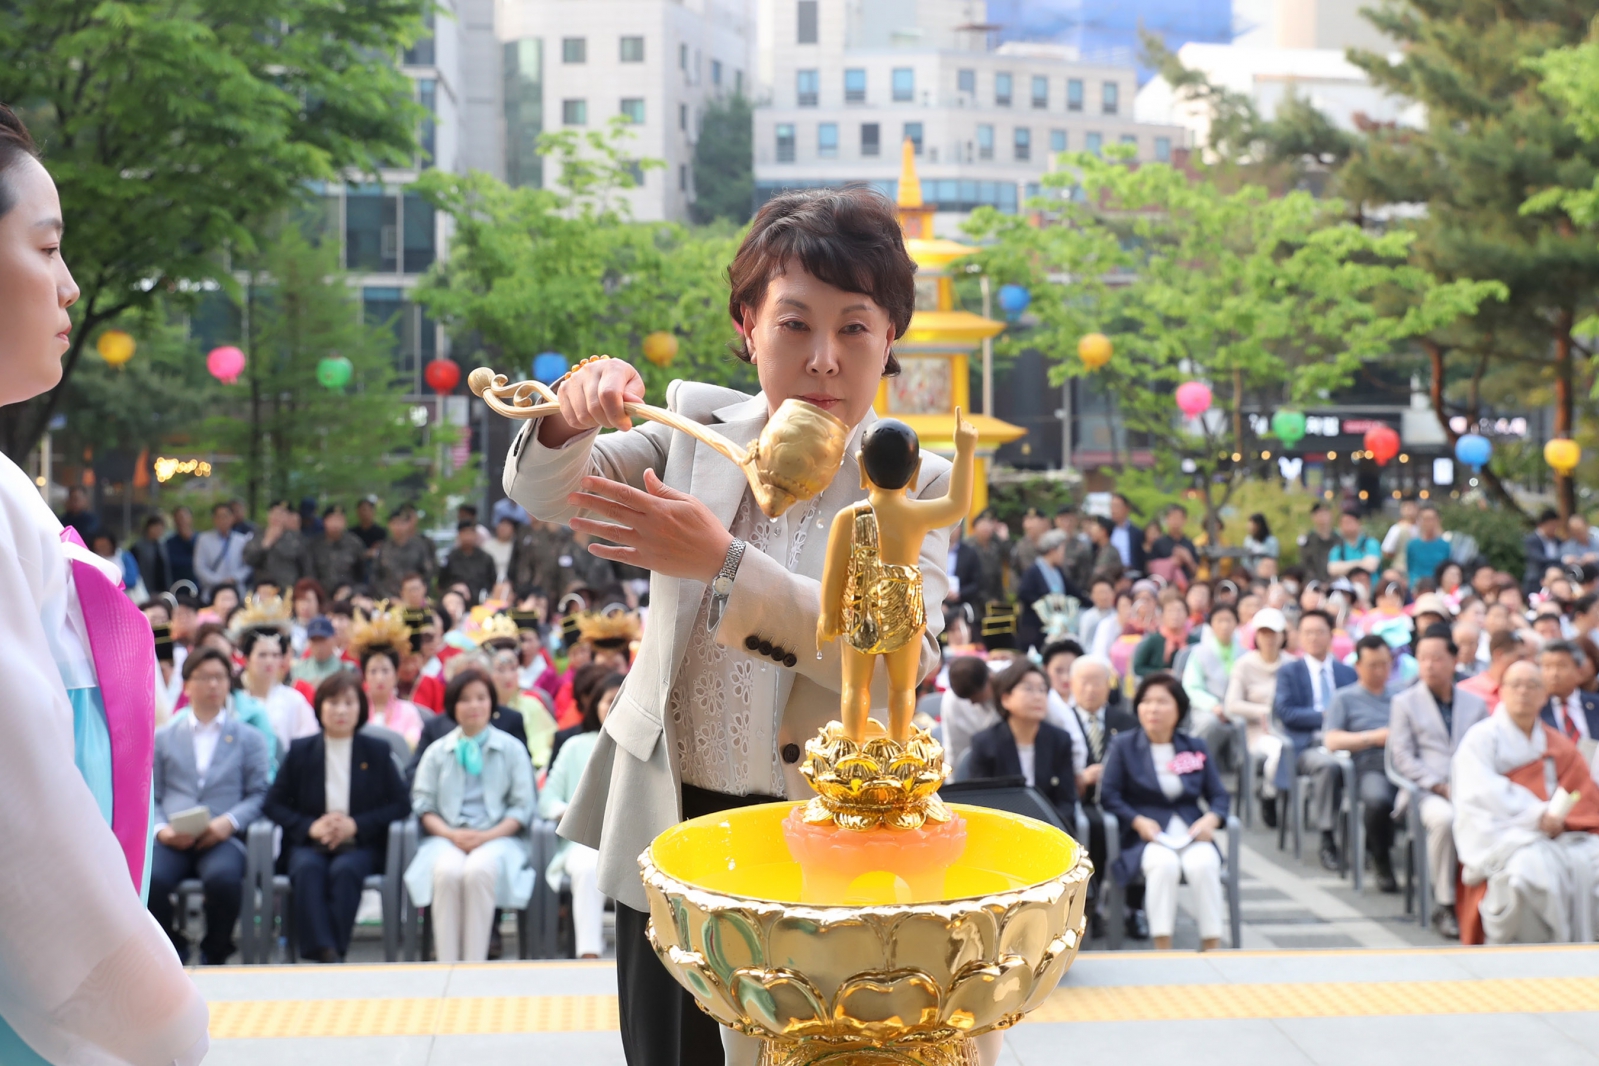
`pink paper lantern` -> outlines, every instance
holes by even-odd
[[[216,379],[225,384],[235,384],[247,361],[245,355],[239,348],[232,346],[222,346],[212,350],[207,357],[207,369]]]
[[[1177,406],[1189,418],[1196,417],[1211,407],[1212,393],[1210,388],[1201,382],[1189,381],[1177,387],[1175,395]]]

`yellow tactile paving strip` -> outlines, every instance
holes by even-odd
[[[1151,1021],[1568,1012],[1599,1010],[1599,977],[1352,983],[1210,984],[1063,988],[1028,1018],[1033,1022]],[[217,1002],[211,1005],[211,1035],[215,1039],[411,1036],[606,1031],[618,1028],[616,997],[607,995],[564,996],[289,1000]]]

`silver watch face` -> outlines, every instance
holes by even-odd
[[[733,584],[733,579],[726,576],[719,575],[712,581],[712,590],[715,595],[724,597],[730,594]]]

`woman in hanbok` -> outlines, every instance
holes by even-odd
[[[143,905],[149,852],[156,664],[151,626],[123,592],[120,569],[88,551],[52,514],[31,477],[0,455],[0,711],[6,743],[0,750],[0,852],[9,875],[0,886],[0,1061],[8,1065],[160,1066],[200,1062],[208,1048],[206,1008],[169,942]],[[61,256],[63,214],[57,192],[20,120],[0,104],[0,406],[25,401],[57,386],[72,327],[68,311],[79,292]]]

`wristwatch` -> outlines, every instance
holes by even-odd
[[[729,597],[731,593],[738,569],[747,546],[741,539],[734,538],[729,547],[721,568],[710,584],[712,595],[711,608],[707,623],[709,631],[714,632],[717,628]]]

